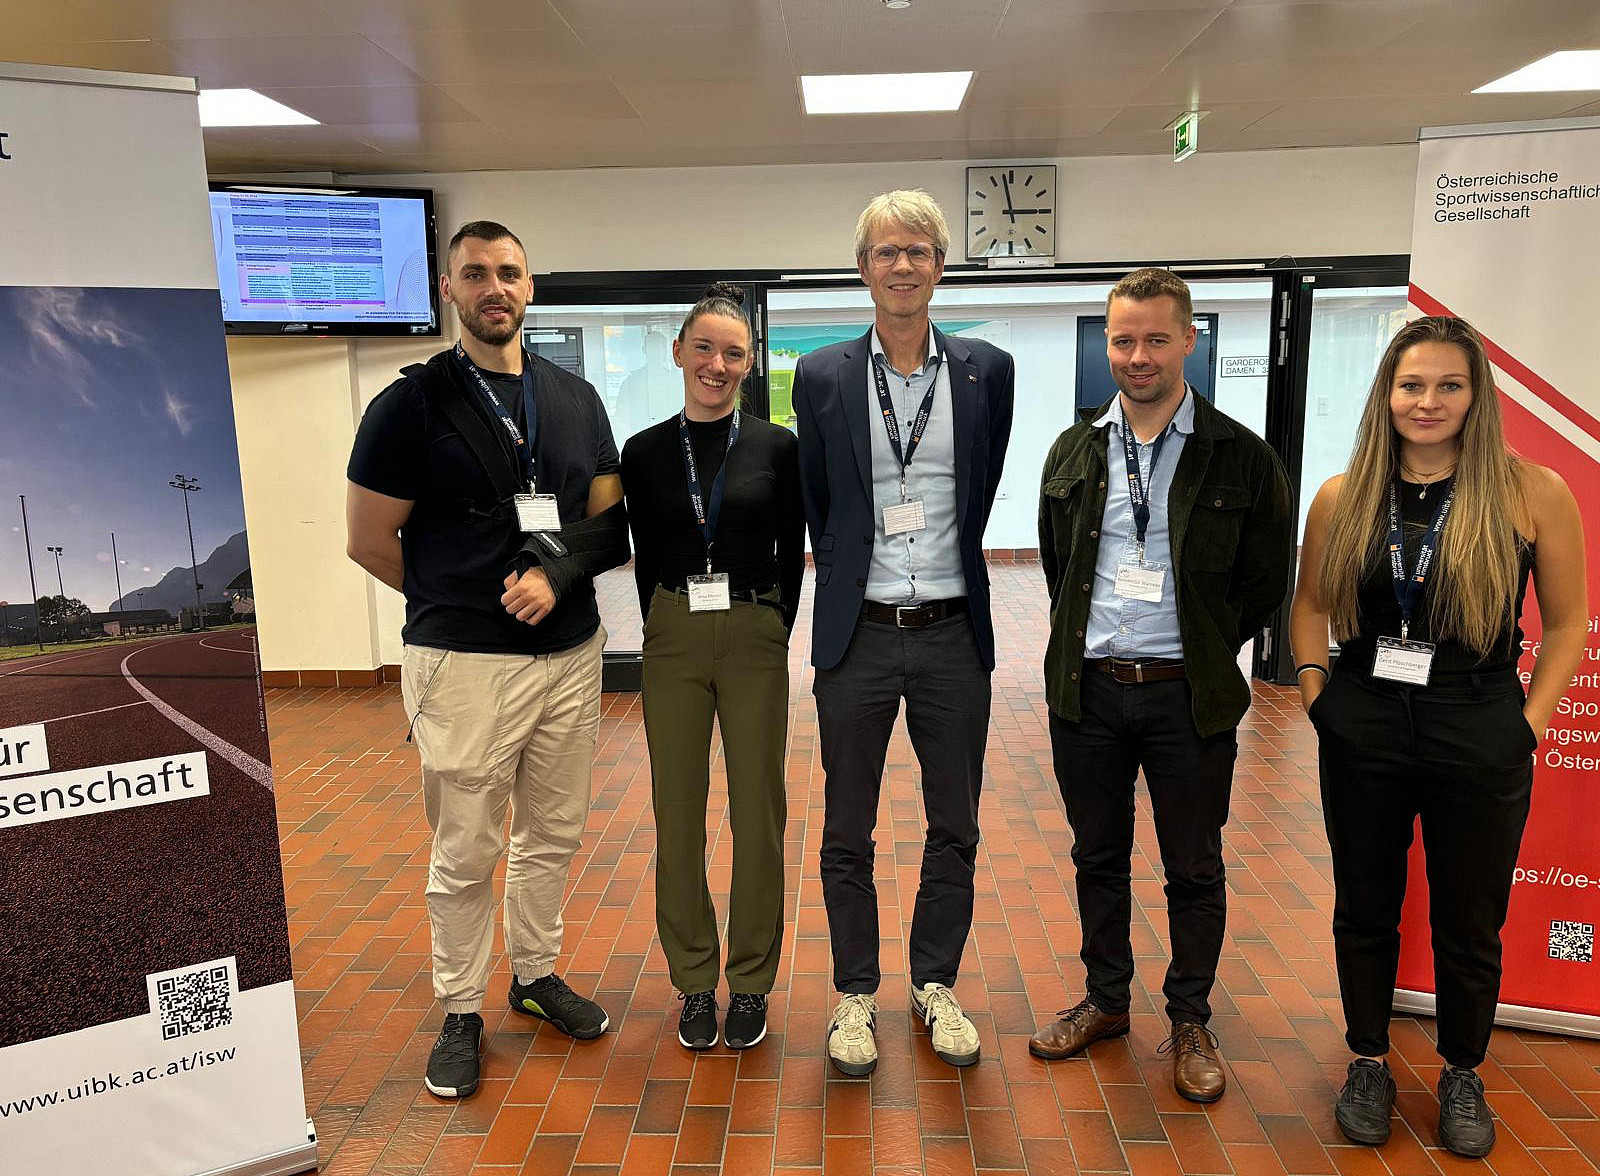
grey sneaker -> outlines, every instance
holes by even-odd
[[[976,1063],[980,1056],[980,1044],[977,1031],[970,1019],[966,1017],[950,989],[944,985],[931,982],[919,989],[914,986],[911,991],[912,1012],[922,1018],[931,1032],[931,1042],[934,1052],[941,1060],[954,1067],[966,1067]]]
[[[877,1065],[878,1055],[874,1036],[877,1007],[875,997],[870,994],[841,994],[829,1027],[828,1044],[829,1056],[836,1068],[846,1075],[863,1076],[871,1073]]]

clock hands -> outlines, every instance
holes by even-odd
[[[1006,203],[1005,213],[1014,223],[1016,219],[1017,213],[1013,207],[1012,198],[1009,187],[1009,178],[1003,175],[1002,180],[1004,187],[1004,192]]]

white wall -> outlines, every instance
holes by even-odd
[[[890,187],[925,187],[956,221],[962,212],[965,160],[905,164],[469,173],[345,178],[357,182],[434,187],[442,238],[464,220],[485,217],[505,222],[524,239],[535,272],[719,268],[800,271],[850,266],[854,218],[867,199]],[[372,583],[344,557],[344,468],[360,411],[403,367],[439,349],[445,342],[235,339],[229,342],[265,669],[362,669],[399,662],[402,609],[398,595]],[[1097,261],[1159,262],[1189,259],[1408,253],[1416,156],[1413,146],[1196,155],[1181,165],[1150,157],[1057,160],[1062,198],[1058,232],[1061,264]],[[1019,419],[1009,465],[1019,479],[1039,462],[1047,430]],[[1033,510],[1020,491],[1004,510],[1008,536]]]

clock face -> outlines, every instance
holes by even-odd
[[[1055,257],[1056,165],[1009,165],[1000,167],[967,167],[967,258],[1010,257]]]

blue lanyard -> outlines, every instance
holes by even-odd
[[[724,460],[713,482],[708,503],[702,489],[685,412],[680,411],[679,427],[691,505],[705,542],[707,574],[711,573],[711,551],[723,501],[728,464],[728,457],[738,438],[740,430],[740,412],[736,407],[732,416]]]
[[[1138,544],[1142,552],[1151,515],[1150,501],[1146,483],[1140,469],[1136,437],[1131,426],[1124,420],[1121,425],[1120,432],[1124,446],[1126,473]],[[1165,427],[1152,443],[1149,470],[1150,486],[1154,483],[1155,468],[1169,429]]]
[[[1402,615],[1401,640],[1408,639],[1409,625],[1415,605],[1422,595],[1426,580],[1436,556],[1439,538],[1453,503],[1455,485],[1454,480],[1436,509],[1432,521],[1419,546],[1415,569],[1407,575],[1404,547],[1404,535],[1396,486],[1391,482],[1388,495],[1389,555],[1394,591]]]
[[[521,380],[527,430],[526,437],[518,427],[513,417],[482,373],[458,343],[455,348],[455,356],[475,383],[492,411],[504,426],[512,439],[526,481],[531,489],[535,484],[536,460],[534,450],[538,426],[537,402],[531,356],[524,350]]]
[[[892,450],[901,470],[902,493],[904,489],[905,473],[924,434],[932,411],[936,394],[938,374],[944,365],[944,354],[941,348],[936,354],[933,375],[913,423],[903,452],[897,414],[889,393],[881,356],[875,354],[871,359],[881,412]]]

